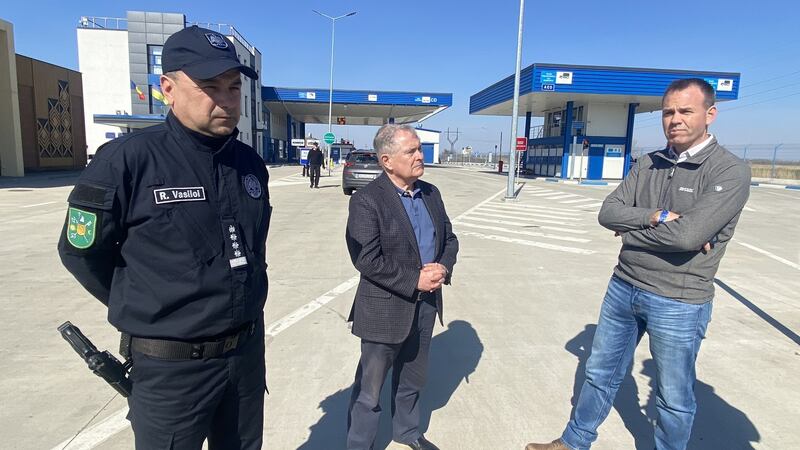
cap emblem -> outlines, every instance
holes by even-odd
[[[228,49],[229,45],[226,39],[222,36],[218,34],[214,33],[205,33],[205,36],[209,42],[211,46],[220,49]]]

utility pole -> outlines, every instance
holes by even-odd
[[[447,139],[450,144],[450,150],[451,154],[454,153],[454,145],[458,140],[458,136],[459,132],[457,127],[455,133],[455,138],[451,140],[451,132],[449,127],[448,126],[447,133]]]
[[[523,29],[524,9],[524,0],[520,0],[516,62],[514,85],[511,138],[509,169],[508,181],[505,199],[511,199],[515,198],[515,178],[514,169],[516,165],[516,139],[518,123],[518,112],[519,102],[520,80],[522,43]]]

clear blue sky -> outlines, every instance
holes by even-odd
[[[0,17],[14,24],[17,53],[77,70],[76,25],[81,15],[124,17],[127,9],[184,13],[189,21],[231,23],[263,53],[263,85],[327,88],[329,75],[330,21],[314,14],[312,8],[334,16],[357,10],[358,14],[337,22],[334,88],[450,92],[454,94],[453,107],[424,123],[426,127],[443,130],[459,128],[462,133],[455,147],[470,145],[477,151],[493,150],[502,130],[507,150],[511,118],[468,115],[469,96],[514,72],[518,7],[518,0],[474,1],[437,0],[392,2],[378,1],[264,1],[260,2],[194,1],[169,2],[139,1],[106,1],[56,2],[48,0],[35,3],[5,2]],[[712,130],[724,144],[800,143],[797,131],[800,117],[800,33],[796,32],[800,8],[795,1],[750,0],[665,2],[576,0],[570,1],[526,1],[523,67],[536,62],[742,72],[740,100],[721,105],[718,119]],[[665,142],[655,113],[637,116],[634,140],[640,146],[655,146]],[[374,127],[333,127],[337,135],[353,138],[359,147],[371,145]],[[316,135],[325,131],[320,127],[310,128]]]

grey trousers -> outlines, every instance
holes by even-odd
[[[415,318],[408,336],[404,342],[397,344],[387,344],[362,340],[361,345],[361,358],[356,372],[348,414],[347,450],[371,450],[376,436],[381,412],[380,401],[380,393],[388,371],[392,368],[391,408],[393,428],[393,440],[402,443],[414,442],[421,434],[418,428],[420,419],[419,402],[419,395],[426,381],[429,351],[436,314],[436,307],[429,302],[421,301],[416,304]]]

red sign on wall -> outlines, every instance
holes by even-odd
[[[525,137],[517,137],[516,140],[516,150],[519,151],[523,151],[527,150],[527,138]]]

